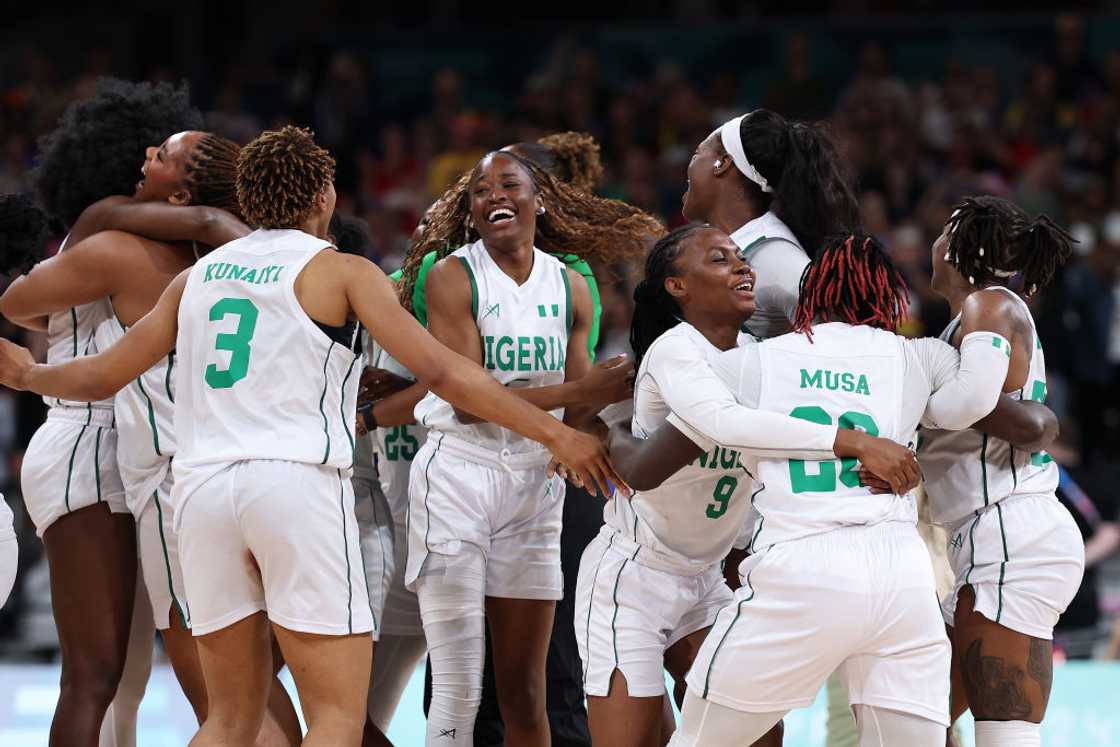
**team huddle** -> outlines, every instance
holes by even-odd
[[[861,745],[945,745],[950,724],[971,708],[979,747],[1038,745],[1051,683],[1051,631],[1078,587],[1085,561],[1079,530],[1055,497],[1058,469],[1044,449],[1057,437],[1057,418],[1047,409],[1044,353],[1027,302],[1071,252],[1066,232],[998,197],[972,196],[958,204],[932,248],[933,284],[954,318],[938,339],[900,336],[910,295],[884,246],[859,230],[859,208],[825,132],[760,109],[725,122],[697,146],[688,167],[683,226],[669,232],[638,208],[593,194],[595,169],[580,167],[572,142],[598,155],[589,138],[566,133],[489,152],[430,207],[400,269],[389,276],[347,244],[347,225],[335,217],[334,160],[303,128],[269,130],[243,147],[199,129],[180,90],[109,82],[69,113],[44,146],[39,200],[68,231],[62,250],[15,279],[0,299],[5,318],[48,335],[47,364],[8,340],[0,341],[0,384],[43,395],[50,411],[27,449],[22,476],[25,504],[46,547],[62,655],[62,684],[51,745],[134,744],[135,710],[155,627],[200,725],[190,745],[381,745],[406,683],[426,653],[432,673],[426,744],[472,744],[489,656],[507,745],[549,745],[545,663],[552,636],[575,636],[593,745],[781,745],[783,715],[810,704],[830,676],[846,691]],[[624,263],[642,264],[629,337],[634,356],[595,362],[601,310],[595,275]],[[605,497],[602,528],[581,554],[571,616],[562,618],[561,532],[566,492],[598,512],[583,490]],[[919,493],[946,534],[955,586],[939,600],[930,552],[917,530]],[[276,674],[286,664],[295,680],[307,734]],[[125,100],[136,111],[126,124],[98,113]],[[130,191],[112,180],[142,161],[142,180]],[[99,121],[119,130],[103,155]],[[0,574],[15,578],[14,541]]]

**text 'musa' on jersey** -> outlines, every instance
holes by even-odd
[[[968,515],[1013,495],[1045,495],[1055,492],[1059,479],[1058,469],[1051,456],[1045,452],[1032,453],[1014,448],[1009,443],[976,430],[949,431],[922,428],[919,454],[933,521],[940,524],[954,525]],[[997,286],[998,290],[1006,292],[1020,304],[1030,321],[1032,332],[1032,353],[1025,386],[1009,395],[1018,400],[1045,401],[1047,392],[1045,360],[1032,315],[1021,297],[1009,289]],[[960,324],[959,314],[942,333],[941,339],[950,343]]]
[[[104,321],[114,317],[109,298],[105,297],[97,300],[48,315],[46,363],[59,364],[86,355],[96,354],[98,350],[96,336],[98,328]],[[50,407],[97,408],[107,410],[113,410],[113,397],[92,403],[64,400],[59,398],[43,396],[43,400]],[[66,251],[68,236],[62,243],[59,252]]]
[[[306,314],[295,294],[294,283],[307,263],[331,244],[299,230],[260,230],[219,247],[193,266],[179,305],[175,426],[179,450],[173,465],[176,483],[197,482],[189,473],[242,460],[271,459],[323,465],[349,471],[353,463],[358,372],[357,325],[348,345],[334,341]],[[184,487],[176,507],[179,511],[191,488]]]
[[[859,429],[904,445],[911,443],[918,425],[936,403],[951,410],[952,404],[930,399],[934,392],[955,382],[960,370],[958,352],[937,339],[910,340],[886,331],[840,323],[814,325],[812,342],[803,334],[788,334],[719,354],[712,367],[732,390],[741,404],[818,423]],[[869,525],[887,521],[917,521],[913,496],[875,495],[860,485],[857,460],[851,458],[816,461],[743,455],[740,461],[759,481],[752,502],[757,515],[748,550],[752,550],[845,526]],[[700,421],[686,424],[675,412],[667,420],[705,449],[712,444]],[[972,412],[957,417],[973,423]]]
[[[573,317],[567,267],[556,258],[534,248],[532,269],[527,280],[520,286],[496,264],[481,240],[456,250],[449,256],[462,263],[470,280],[472,297],[472,313],[480,333],[483,367],[499,382],[510,388],[534,388],[564,383],[567,348]],[[522,454],[541,451],[545,448],[536,442],[492,423],[462,424],[455,415],[451,405],[430,392],[415,408],[416,421],[430,429],[443,432],[495,453]],[[551,411],[558,418],[563,418],[563,409]]]

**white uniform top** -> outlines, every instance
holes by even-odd
[[[101,323],[113,317],[113,312],[108,297],[48,315],[46,363],[51,364],[60,364],[78,357],[97,353],[96,332]],[[111,411],[113,407],[113,398],[91,403],[74,401],[44,396],[43,400],[50,407],[96,408]],[[67,242],[65,238],[58,252],[65,251]]]
[[[427,429],[416,423],[406,425],[375,429],[375,448],[378,456],[377,469],[382,489],[395,516],[405,511],[409,500],[408,495],[409,475],[413,459],[427,438]],[[369,349],[373,367],[384,369],[413,381],[416,377],[375,342],[371,342]]]
[[[921,434],[920,461],[930,502],[931,517],[934,522],[947,525],[955,524],[970,514],[1013,495],[1048,494],[1056,490],[1059,478],[1057,466],[1046,452],[1031,453],[1016,449],[1009,443],[974,430],[950,431],[923,429]],[[1032,317],[1024,301],[1013,291],[999,286],[1021,304],[1030,320],[1034,339],[1026,386],[1009,395],[1014,398],[1044,402],[1046,397],[1046,372],[1043,352]],[[941,339],[950,342],[960,323],[959,314],[942,333]]]
[[[375,460],[375,451],[376,447],[373,434],[368,433],[356,437],[354,460],[352,470],[354,479],[363,479],[378,482],[378,466]],[[362,326],[359,333],[361,341],[361,352],[358,377],[365,366],[374,365],[374,362],[371,339],[366,329]]]
[[[174,424],[174,375],[176,368],[175,352],[173,351],[156,365],[116,393],[113,402],[118,435],[117,450],[117,461],[125,491],[127,505],[134,516],[138,516],[153,493],[165,479],[176,451]],[[126,328],[115,315],[98,326],[97,338],[100,349],[106,350],[124,336]]]
[[[462,263],[470,279],[472,291],[472,312],[481,336],[483,365],[500,383],[511,388],[534,388],[564,383],[567,347],[573,318],[570,289],[566,266],[554,257],[534,248],[534,262],[528,279],[520,286],[496,264],[480,240],[457,250],[451,255]],[[526,454],[545,451],[541,444],[492,423],[461,424],[455,415],[451,405],[430,392],[415,408],[416,420],[430,429],[447,433],[494,453]],[[563,418],[563,409],[551,411],[558,418]]]
[[[712,364],[717,374],[732,387],[742,404],[813,421],[860,429],[905,445],[911,442],[922,416],[930,416],[935,403],[930,395],[953,381],[959,370],[959,354],[945,343],[932,339],[910,340],[885,331],[840,323],[814,325],[812,343],[803,334],[789,334],[722,353]],[[752,457],[744,453],[742,463],[759,481],[751,502],[758,513],[749,550],[846,526],[875,524],[886,521],[916,522],[914,496],[874,495],[859,485],[856,459],[812,461]],[[687,426],[674,414],[667,419],[705,449],[712,444],[702,431]]]
[[[14,519],[12,511],[7,505],[2,494],[0,494],[0,541],[10,539],[14,539],[16,536],[14,529]]]
[[[748,331],[760,338],[768,338],[789,332],[799,297],[800,278],[810,259],[791,230],[773,212],[766,212],[738,229],[730,235],[756,273],[755,290],[757,309],[745,325]]]
[[[298,230],[260,230],[216,249],[192,267],[179,305],[175,428],[178,450],[173,468],[179,497],[176,511],[200,482],[225,465],[240,460],[266,459],[318,464],[346,470],[348,477],[355,449],[353,433],[358,382],[357,328],[345,345],[335,341],[308,316],[295,296],[294,283],[305,265],[330,243]]]
[[[641,546],[634,561],[682,573],[698,573],[723,559],[741,530],[749,510],[752,477],[739,461],[739,451],[711,443],[704,446],[706,452],[653,490],[636,492],[631,498],[611,497],[604,510],[605,522],[623,537]],[[831,455],[836,428],[816,425],[743,408],[709,364],[723,354],[695,328],[684,321],[657,338],[644,355],[636,378],[633,435],[645,438],[663,423],[671,411],[690,421],[701,421],[732,439],[738,432],[752,431],[758,435],[743,442],[743,450],[770,453],[778,449],[809,458]],[[757,345],[750,337],[740,336],[740,344]]]

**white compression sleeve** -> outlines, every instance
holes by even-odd
[[[464,542],[459,554],[453,556],[434,553],[428,555],[416,584],[423,625],[430,655],[432,676],[432,698],[428,716],[426,744],[430,747],[441,747],[448,744],[472,744],[474,724],[481,699],[485,640],[484,627],[485,559],[478,547]]]
[[[1010,343],[999,334],[985,331],[969,333],[961,342],[959,368],[946,380],[944,365],[937,366],[936,370],[928,371],[933,390],[923,418],[924,424],[948,430],[959,430],[967,428],[990,413],[995,407],[1007,376],[1010,363]],[[926,345],[926,352],[932,352],[937,347]]]
[[[423,635],[409,636],[397,636],[382,632],[376,647],[367,704],[369,718],[383,733],[387,731],[404,690],[427,649],[426,641]]]
[[[896,747],[903,744],[909,747],[943,747],[946,742],[946,728],[937,722],[912,714],[894,710],[859,704],[854,707],[860,736],[859,747]]]
[[[688,690],[681,711],[681,722],[668,743],[668,747],[723,747],[727,745],[750,745],[767,733],[788,711],[757,713],[741,711],[704,700]]]
[[[1041,725],[1036,723],[1021,721],[975,721],[975,727],[976,747],[1040,747],[1041,741]]]

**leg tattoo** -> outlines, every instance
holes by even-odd
[[[1051,689],[1053,672],[1053,664],[1052,645],[1050,641],[1036,638],[1031,640],[1028,659],[1028,674],[1038,683],[1044,699],[1049,695]]]
[[[998,656],[983,656],[981,650],[982,641],[978,638],[969,645],[963,660],[963,671],[972,712],[977,719],[990,720],[1025,720],[1031,715],[1031,706],[1023,688],[1024,671]]]

